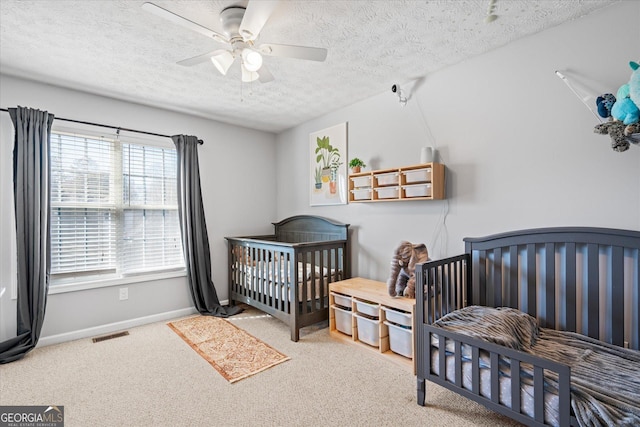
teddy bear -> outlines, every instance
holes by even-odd
[[[411,298],[415,298],[415,265],[429,260],[428,251],[425,244],[413,244],[407,241],[402,241],[396,249],[391,264],[391,273],[387,283],[389,296],[403,296]]]

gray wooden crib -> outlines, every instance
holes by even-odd
[[[274,223],[274,234],[242,237],[226,237],[228,244],[228,261],[229,295],[230,303],[242,302],[259,309],[281,320],[290,326],[292,341],[298,341],[300,336],[300,328],[328,319],[329,296],[329,284],[350,277],[348,224],[339,223],[318,216],[298,215]]]
[[[416,332],[417,404],[425,405],[426,381],[432,381],[527,425],[582,425],[585,419],[595,420],[594,425],[629,423],[634,426],[640,419],[640,344],[639,314],[640,310],[640,231],[578,227],[565,227],[516,231],[480,238],[465,238],[465,254],[419,265],[416,269]],[[510,327],[509,322],[486,326],[484,317],[475,317],[478,313],[517,316],[516,322],[529,317],[542,328],[533,325],[531,343],[512,345],[483,332],[495,328]],[[581,361],[601,352],[606,363],[593,359],[599,364],[592,368]],[[557,348],[547,344],[548,336],[567,346]],[[599,392],[588,392],[601,389],[615,394],[602,397]],[[588,412],[592,406],[602,408],[602,414]],[[509,307],[519,310],[503,309],[495,310],[486,307]],[[596,397],[605,401],[592,402]],[[581,377],[585,371],[589,380]],[[539,346],[553,349],[543,351]]]

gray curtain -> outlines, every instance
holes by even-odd
[[[230,307],[221,307],[211,276],[210,250],[201,193],[197,147],[200,142],[196,136],[176,135],[171,137],[177,149],[177,175],[178,187],[177,191],[180,223],[185,261],[191,292],[195,307],[201,314],[222,317],[226,317],[240,313],[243,310],[236,306]]]
[[[47,112],[21,107],[8,109],[15,129],[13,160],[14,193],[17,245],[17,336],[0,343],[0,364],[14,361],[20,359],[37,345],[44,319],[49,281],[50,257],[49,233],[50,227],[50,152],[50,130],[55,116]]]

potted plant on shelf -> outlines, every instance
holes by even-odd
[[[349,163],[349,167],[351,168],[352,172],[353,173],[357,173],[361,172],[361,168],[367,167],[366,166],[366,164],[360,159],[356,157],[352,159],[351,159]]]

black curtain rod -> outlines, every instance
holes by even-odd
[[[71,119],[62,118],[58,117],[55,117],[55,120],[59,120],[64,121],[76,123],[96,126],[113,129],[120,131],[125,131],[143,134],[154,136],[162,137],[171,138],[171,136],[151,132],[143,131],[132,129],[113,126],[90,122]],[[8,109],[0,108],[0,111],[8,112]],[[198,144],[202,145],[203,141],[198,139]]]

